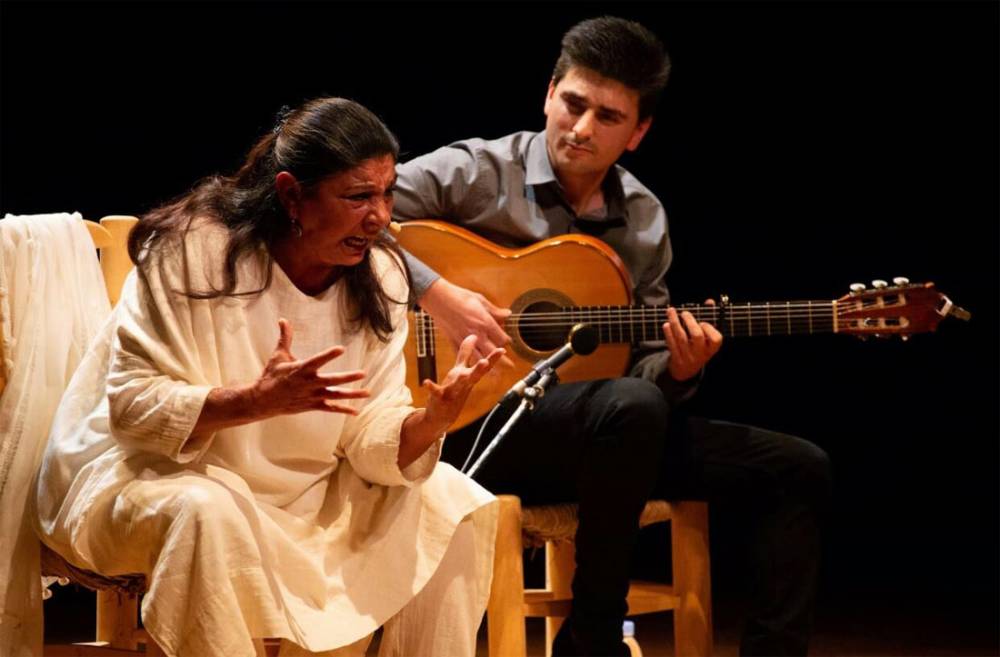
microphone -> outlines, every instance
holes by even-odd
[[[537,362],[528,374],[512,386],[499,402],[500,405],[504,405],[523,396],[526,389],[536,383],[548,371],[554,371],[574,355],[590,355],[599,345],[599,338],[596,331],[590,326],[585,324],[575,324],[570,331],[567,343],[557,351],[546,358]]]

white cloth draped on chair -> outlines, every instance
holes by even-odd
[[[26,500],[44,449],[53,415],[63,392],[91,340],[111,312],[106,289],[92,241],[79,213],[5,216],[0,223],[0,319],[2,323],[3,358],[2,371],[6,383],[0,401],[0,541],[0,656],[13,657],[41,655],[42,631],[42,591],[40,583],[39,542],[25,514]]]

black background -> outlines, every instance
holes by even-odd
[[[2,4],[2,211],[14,214],[80,210],[86,217],[141,213],[183,191],[201,175],[234,169],[257,136],[271,128],[277,108],[318,95],[347,95],[375,110],[400,137],[405,159],[456,139],[543,128],[542,102],[561,34],[581,18],[610,13],[640,20],[663,38],[674,59],[673,75],[651,131],[639,150],[622,161],[667,205],[676,259],[668,281],[676,302],[698,301],[725,291],[734,301],[839,297],[851,282],[898,276],[932,282],[974,315],[969,324],[947,319],[933,335],[918,335],[907,343],[832,336],[731,340],[713,362],[695,405],[710,416],[749,422],[807,437],[829,451],[836,469],[836,499],[827,536],[821,603],[860,593],[979,600],[995,613],[998,594],[997,268],[998,226],[998,5],[994,3],[768,3],[282,4]],[[739,578],[729,564],[742,538],[722,525],[716,536],[720,591]]]

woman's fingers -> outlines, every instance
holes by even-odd
[[[293,333],[291,325],[285,318],[278,318],[279,334],[279,339],[276,347],[276,351],[282,351],[290,355]]]
[[[502,348],[494,348],[486,357],[478,360],[473,367],[472,376],[472,385],[476,383],[488,372],[495,366],[498,361],[505,357],[506,350]]]
[[[279,337],[275,349],[269,359],[269,366],[277,366],[294,360],[294,356],[291,353],[292,338],[293,334],[291,324],[284,318],[278,318]]]
[[[306,359],[301,362],[302,367],[309,369],[317,370],[327,363],[343,354],[346,349],[340,345],[336,345],[323,350]]]
[[[431,394],[439,398],[443,396],[445,389],[445,387],[429,379],[425,379],[422,383],[422,387],[426,388]]]
[[[328,399],[356,399],[367,398],[371,396],[369,389],[356,389],[334,388],[325,388],[326,392],[324,396]]]
[[[327,386],[339,385],[365,379],[366,373],[363,369],[344,372],[317,374],[317,379],[322,382]]]
[[[470,334],[464,338],[459,347],[456,357],[456,366],[467,366],[470,358],[473,354],[476,348],[477,338],[475,334]]]
[[[330,400],[322,400],[316,405],[315,410],[337,413],[342,413],[354,416],[358,415],[359,411],[353,407],[345,404],[340,404]]]

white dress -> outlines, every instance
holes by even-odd
[[[439,460],[441,440],[402,472],[396,464],[401,423],[414,410],[404,380],[405,305],[395,305],[392,315],[396,329],[388,343],[352,326],[343,279],[315,298],[301,293],[275,263],[270,287],[262,295],[195,300],[174,291],[218,288],[227,234],[219,225],[201,221],[181,240],[162,240],[145,277],[131,274],[115,312],[75,374],[57,412],[37,486],[39,529],[44,542],[76,565],[105,574],[146,573],[150,585],[142,607],[144,625],[169,654],[254,654],[249,637],[282,637],[315,652],[353,643],[374,631],[412,599],[434,573],[459,523],[468,520],[475,529],[476,598],[484,608],[491,575],[496,506],[493,495]],[[318,412],[282,416],[205,435],[191,435],[208,391],[215,386],[249,383],[257,378],[277,345],[279,316],[293,325],[292,354],[301,359],[337,343],[347,350],[320,371],[366,370],[370,399],[350,401],[361,410],[358,416]],[[375,251],[372,259],[387,291],[394,299],[406,299],[405,280],[389,255]],[[262,279],[255,259],[245,259],[240,268],[240,290],[254,289]]]

